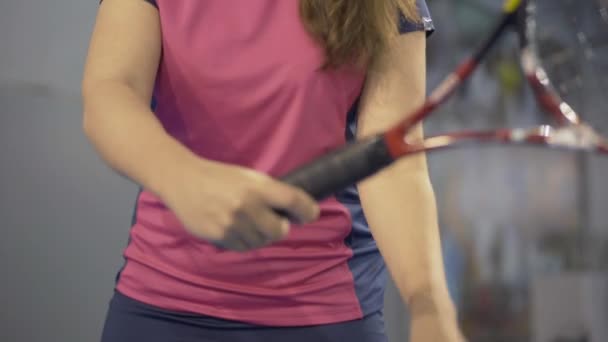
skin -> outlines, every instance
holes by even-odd
[[[189,232],[196,236],[232,250],[241,251],[258,248],[283,238],[288,233],[289,225],[287,220],[274,214],[272,208],[281,209],[300,222],[314,221],[320,213],[317,204],[305,193],[252,170],[200,158],[167,134],[149,107],[161,50],[160,20],[156,8],[141,0],[105,0],[101,5],[91,42],[83,79],[82,89],[84,104],[84,131],[105,162],[113,168],[159,196],[169,208],[173,210]]]
[[[429,176],[426,155],[421,154],[400,160],[392,166],[363,182],[359,186],[362,205],[372,232],[394,280],[412,315],[411,341],[458,341],[462,340],[457,324],[455,309],[449,295],[443,268],[435,198]],[[404,114],[412,111],[424,102],[426,81],[426,37],[424,32],[413,32],[398,36],[371,66],[362,97],[357,136],[363,137],[385,130],[401,120]],[[408,136],[409,140],[423,139],[422,127],[418,126]]]
[[[203,159],[194,154],[167,134],[149,107],[161,50],[160,20],[156,8],[141,0],[105,0],[100,7],[97,21],[91,41],[82,86],[84,105],[84,131],[104,161],[111,167],[160,197],[193,235],[232,250],[243,251],[261,247],[283,238],[288,232],[289,222],[275,214],[272,208],[281,209],[301,222],[315,221],[319,214],[318,205],[305,193],[253,170]],[[412,314],[412,341],[459,341],[459,335],[453,310],[443,275],[435,202],[424,154],[402,161],[359,185],[363,207],[374,235],[391,273]],[[358,136],[365,136],[386,128],[423,100],[425,93],[425,33],[417,32],[400,36],[372,65],[363,95]],[[421,127],[412,132],[413,137],[422,137]]]

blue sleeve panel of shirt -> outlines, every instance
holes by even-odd
[[[435,29],[431,15],[425,0],[416,0],[416,3],[420,17],[420,20],[415,22],[409,20],[402,14],[400,15],[399,28],[399,33],[405,33],[417,31],[426,31],[428,36],[433,33]]]

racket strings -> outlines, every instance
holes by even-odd
[[[529,42],[538,62],[547,75],[554,89],[563,100],[573,107],[577,114],[592,127],[604,136],[608,136],[608,100],[606,89],[608,89],[608,0],[536,0],[533,4],[532,19],[533,24],[528,26],[529,34]]]

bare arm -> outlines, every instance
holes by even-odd
[[[444,275],[434,193],[429,178],[425,154],[420,154],[400,161],[386,170],[363,182],[359,186],[363,207],[375,238],[402,297],[408,302],[411,311],[452,311]],[[422,31],[403,35],[396,39],[390,50],[382,54],[373,65],[368,78],[362,99],[358,130],[358,136],[366,136],[385,129],[395,123],[407,113],[423,102],[425,97],[426,70],[425,35]],[[418,139],[423,137],[422,126],[411,133],[412,138]]]
[[[189,151],[168,135],[150,109],[151,96],[161,53],[161,40],[158,10],[143,0],[104,0],[100,6],[97,20],[91,41],[82,86],[84,105],[84,129],[87,136],[105,161],[114,169],[132,179],[146,188],[158,194],[163,186],[163,179],[169,179],[178,165],[193,157]]]
[[[158,10],[143,0],[105,0],[101,5],[85,69],[82,88],[84,104],[84,130],[104,161],[113,168],[159,196],[181,221],[186,229],[195,236],[226,248],[242,251],[261,247],[283,238],[288,232],[288,222],[274,213],[273,209],[280,209],[303,222],[316,219],[318,212],[317,204],[306,194],[299,190],[285,185],[253,170],[200,158],[166,132],[150,109],[151,97],[161,54],[161,30]]]

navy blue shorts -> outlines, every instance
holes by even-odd
[[[383,316],[381,311],[361,319],[342,323],[301,327],[269,327],[257,326],[204,316],[167,311],[134,300],[116,292],[110,303],[103,332],[102,342],[240,342],[347,342],[389,342],[385,332]]]

